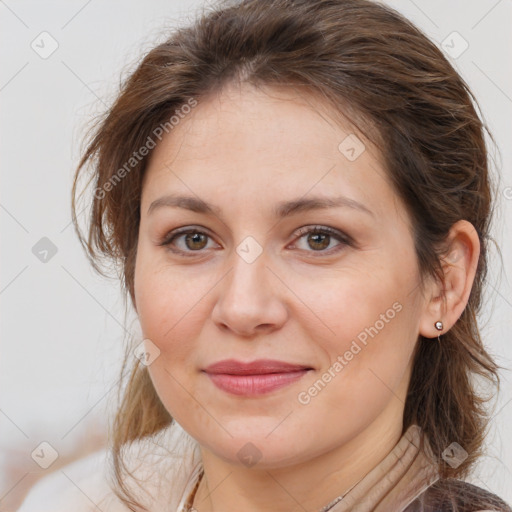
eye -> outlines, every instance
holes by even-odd
[[[173,252],[187,256],[193,256],[194,252],[199,253],[202,249],[206,248],[208,240],[210,236],[196,228],[187,227],[177,231],[172,232],[163,239],[159,244],[161,246],[165,246]],[[176,248],[176,241],[181,239],[182,244]]]
[[[353,245],[353,241],[351,237],[337,230],[324,226],[314,226],[299,229],[296,235],[301,239],[307,237],[306,242],[314,250],[301,249],[310,252],[318,252],[322,255],[329,254],[342,250],[344,246],[349,246]],[[208,246],[208,239],[211,239],[210,235],[194,227],[187,227],[169,233],[158,245],[166,247],[174,253],[186,256],[194,256],[194,253],[201,253]],[[339,243],[329,250],[325,250],[330,246],[333,239],[338,241]],[[181,246],[176,242],[181,240]]]
[[[338,252],[343,249],[344,246],[349,246],[353,244],[351,237],[337,230],[335,230],[326,226],[302,227],[297,233],[300,239],[304,238],[309,247],[313,248],[313,251],[304,250],[311,252],[319,252],[323,255]],[[329,250],[324,250],[330,246],[333,239],[337,240],[340,243]]]

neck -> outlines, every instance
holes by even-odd
[[[202,447],[201,451],[204,474],[194,500],[194,508],[199,512],[233,512],[241,510],[245,512],[261,512],[271,510],[278,512],[287,512],[299,509],[318,512],[335,498],[348,492],[353,487],[388,455],[400,438],[402,429],[402,417],[393,409],[394,422],[386,415],[378,418],[354,438],[340,446],[303,463],[292,466],[268,469],[245,468],[229,463]]]

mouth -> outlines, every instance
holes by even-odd
[[[218,388],[230,394],[242,396],[256,396],[271,392],[289,385],[297,381],[314,369],[309,366],[274,360],[258,360],[247,363],[231,359],[213,364],[202,370]]]

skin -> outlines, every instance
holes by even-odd
[[[325,105],[290,88],[257,89],[245,84],[227,86],[217,95],[203,99],[155,147],[144,178],[135,280],[135,302],[143,334],[161,353],[147,368],[162,403],[183,428],[200,443],[205,473],[193,505],[200,512],[317,510],[358,482],[390,452],[401,436],[403,412],[415,346],[419,333],[437,343],[436,320],[443,320],[445,333],[460,316],[468,300],[479,254],[478,236],[472,224],[462,220],[453,226],[449,238],[452,249],[445,263],[444,303],[441,299],[442,285],[428,279],[422,293],[409,216],[386,178],[379,152],[359,134],[367,149],[352,162],[337,147],[355,129],[330,118]],[[237,397],[218,389],[201,369],[227,357],[245,361],[267,358],[308,365],[314,369],[293,384],[258,397]],[[397,301],[402,309],[380,329],[325,387],[305,404],[298,401],[298,394],[308,390],[350,346],[365,327],[373,326]],[[373,215],[347,206],[301,212],[279,220],[271,212],[277,202],[316,195],[327,197],[344,195],[365,205]],[[219,207],[219,213],[199,213],[176,207],[160,207],[147,214],[152,201],[171,193],[192,196]],[[329,235],[324,241],[297,232],[299,227],[327,226],[350,236],[355,243],[347,244]],[[248,235],[255,239],[263,252],[250,264],[235,251]],[[178,236],[170,247],[159,245],[173,230],[189,226],[208,236],[187,242],[186,235]],[[250,442],[258,463],[249,468],[236,454]],[[185,251],[190,256],[173,253],[169,247]]]

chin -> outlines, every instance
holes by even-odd
[[[196,438],[199,443],[227,463],[249,468],[262,469],[274,469],[287,466],[305,461],[314,456],[315,447],[307,446],[304,441],[304,427],[293,432],[279,424],[283,419],[267,418],[260,419],[256,424],[248,424],[246,417],[244,421],[225,423],[226,429],[231,435],[224,431],[216,438],[212,438],[212,432],[203,432]],[[310,435],[310,441],[314,441],[314,437]],[[323,450],[318,446],[319,453]]]

